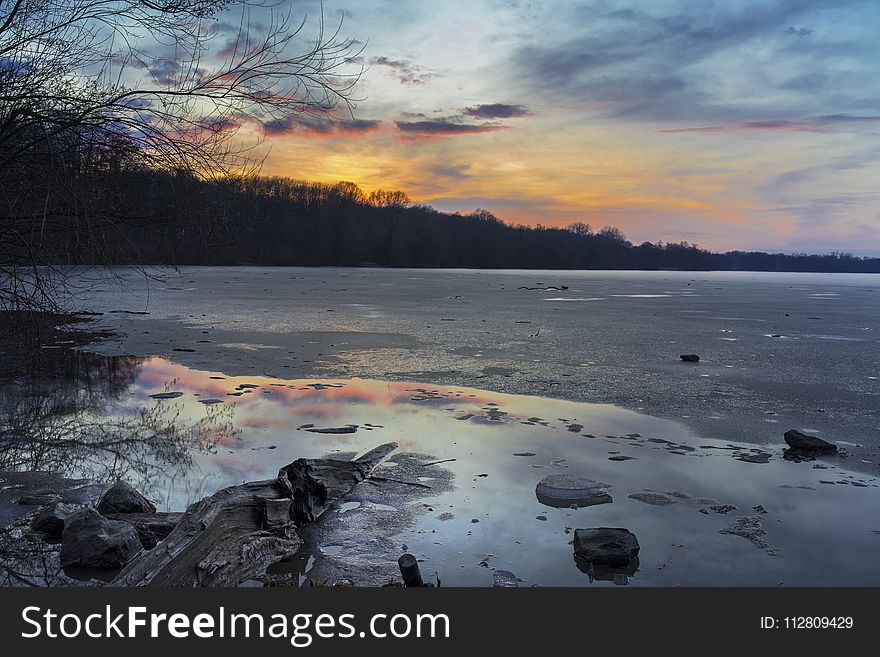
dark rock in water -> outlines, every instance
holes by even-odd
[[[584,426],[576,423],[572,423],[566,427],[568,431],[572,432],[577,433],[583,430]]]
[[[16,503],[20,505],[29,506],[43,506],[52,504],[61,500],[62,496],[52,491],[48,491],[44,490],[26,494],[18,498]]]
[[[46,539],[55,541],[60,540],[64,527],[65,521],[82,507],[76,505],[55,502],[38,513],[31,522],[31,529],[36,532],[43,534]]]
[[[218,399],[205,399],[203,400],[199,400],[199,403],[206,405],[212,405],[216,404],[223,403],[223,401]]]
[[[632,457],[624,455],[615,455],[609,457],[608,460],[617,462],[621,462],[629,460],[636,460],[635,457]]]
[[[808,435],[796,430],[790,430],[785,432],[784,437],[786,443],[794,450],[801,452],[823,454],[833,454],[838,452],[837,446],[822,439],[815,436]]]
[[[166,392],[162,393],[157,393],[149,395],[151,398],[159,400],[172,399],[177,398],[182,396],[184,394],[181,392]]]
[[[561,508],[567,508],[575,505],[581,507],[609,503],[613,501],[609,493],[611,485],[578,476],[563,474],[554,474],[546,477],[539,482],[536,487],[536,496],[539,502],[552,507]]]
[[[154,505],[127,483],[122,480],[115,484],[102,496],[97,505],[97,511],[103,515],[137,513],[155,513],[156,509]]]
[[[609,581],[613,582],[617,585],[629,585],[629,577],[634,575],[639,570],[639,558],[635,557],[627,566],[617,567],[595,565],[575,555],[574,559],[577,567],[580,571],[586,573],[589,577],[591,582],[596,581]]]
[[[536,455],[535,453],[529,452],[520,452],[518,453],[514,453],[513,456],[522,457],[531,457]]]
[[[517,577],[512,572],[504,570],[496,570],[493,574],[493,587],[502,588],[515,588],[519,587],[519,582]]]
[[[357,432],[358,427],[349,425],[344,427],[315,428],[308,428],[306,431],[323,434],[349,434]]]
[[[95,510],[86,508],[67,518],[62,535],[60,562],[63,567],[78,567],[100,569],[120,568],[142,551],[143,547],[134,526],[126,522],[106,519]]]
[[[699,362],[700,358],[698,354],[684,354],[680,355],[680,360],[687,362]]]
[[[640,547],[636,536],[626,529],[601,527],[599,528],[576,529],[574,533],[574,555],[593,566],[606,566],[616,568],[624,568],[630,566],[639,553]]]

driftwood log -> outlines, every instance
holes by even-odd
[[[229,487],[190,506],[174,529],[151,550],[144,552],[126,565],[111,584],[119,586],[235,586],[262,573],[267,566],[295,552],[302,544],[296,528],[314,520],[338,499],[367,477],[378,464],[397,448],[396,442],[379,446],[354,461],[340,461],[329,459],[299,459],[281,469],[277,478]]]
[[[132,525],[137,532],[143,546],[147,549],[151,549],[170,534],[181,520],[184,514],[180,513],[104,513],[104,517],[111,520],[122,520]]]

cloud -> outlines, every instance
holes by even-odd
[[[785,119],[741,122],[722,125],[696,126],[663,129],[659,132],[668,133],[675,133],[728,132],[746,130],[769,131],[822,132],[830,132],[835,125],[874,122],[880,121],[880,116],[859,116],[843,114],[836,114],[793,120],[783,120]]]
[[[531,112],[522,105],[498,103],[492,103],[463,108],[461,111],[464,115],[481,119],[495,119],[521,117],[531,115]]]
[[[174,59],[161,59],[154,62],[148,67],[149,73],[157,84],[164,86],[172,85],[179,81],[181,74],[181,67]]]
[[[801,37],[808,37],[814,35],[814,30],[807,28],[796,28],[793,26],[791,26],[785,30],[785,35],[791,35]]]
[[[264,135],[271,136],[290,134],[305,136],[329,137],[334,136],[361,136],[376,131],[381,127],[383,122],[379,120],[326,118],[302,114],[298,115],[295,114],[262,123]]]
[[[435,165],[427,168],[427,171],[433,176],[458,180],[463,180],[468,177],[467,172],[470,168],[470,164],[463,163],[461,164]]]
[[[385,56],[379,56],[367,59],[365,63],[371,66],[377,66],[386,67],[398,79],[400,83],[409,86],[420,86],[425,84],[432,79],[443,77],[439,72],[427,70],[410,61],[406,60],[392,59]]]
[[[457,122],[446,119],[430,120],[409,122],[396,120],[395,124],[398,130],[403,133],[406,138],[419,139],[426,139],[439,138],[458,135],[486,133],[505,129],[506,126],[495,124],[469,124]]]
[[[523,44],[511,56],[511,69],[524,92],[553,99],[560,106],[577,104],[599,117],[656,122],[705,121],[729,123],[753,121],[757,118],[782,119],[805,110],[813,115],[832,111],[856,114],[878,104],[880,88],[870,67],[872,48],[870,34],[876,28],[880,13],[862,0],[788,0],[776,2],[706,0],[698,4],[676,0],[650,3],[622,0],[617,11],[605,12],[606,2],[588,2],[557,9],[559,28],[552,37]],[[809,71],[812,88],[795,88],[786,84]],[[803,24],[834,25],[834,30],[815,30],[796,26]]]

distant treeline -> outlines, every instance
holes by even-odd
[[[205,180],[189,175],[144,169],[118,170],[89,168],[64,184],[45,187],[35,180],[19,181],[16,230],[23,246],[41,245],[38,260],[59,264],[128,264],[437,267],[569,269],[653,269],[842,272],[880,272],[880,258],[862,258],[844,253],[820,255],[743,252],[713,253],[686,242],[633,244],[614,226],[593,230],[587,223],[575,223],[563,228],[510,225],[483,209],[467,214],[442,213],[428,206],[412,203],[403,192],[381,191],[365,194],[355,183],[320,184],[275,177],[244,176]],[[35,254],[24,248],[19,257],[32,262]]]

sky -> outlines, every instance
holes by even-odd
[[[595,228],[616,225],[633,241],[689,241],[714,250],[749,249],[820,252],[843,250],[863,255],[880,255],[880,79],[876,44],[880,28],[880,0],[446,0],[439,2],[404,0],[324,0],[323,11],[328,25],[343,20],[342,31],[363,49],[353,66],[362,67],[353,114],[329,123],[308,118],[286,122],[267,133],[269,152],[262,173],[325,182],[352,180],[368,191],[380,188],[402,189],[414,200],[447,212],[487,209],[508,222],[560,226],[582,220]],[[286,0],[296,15],[309,15],[306,31],[317,25],[321,9],[316,1]]]

